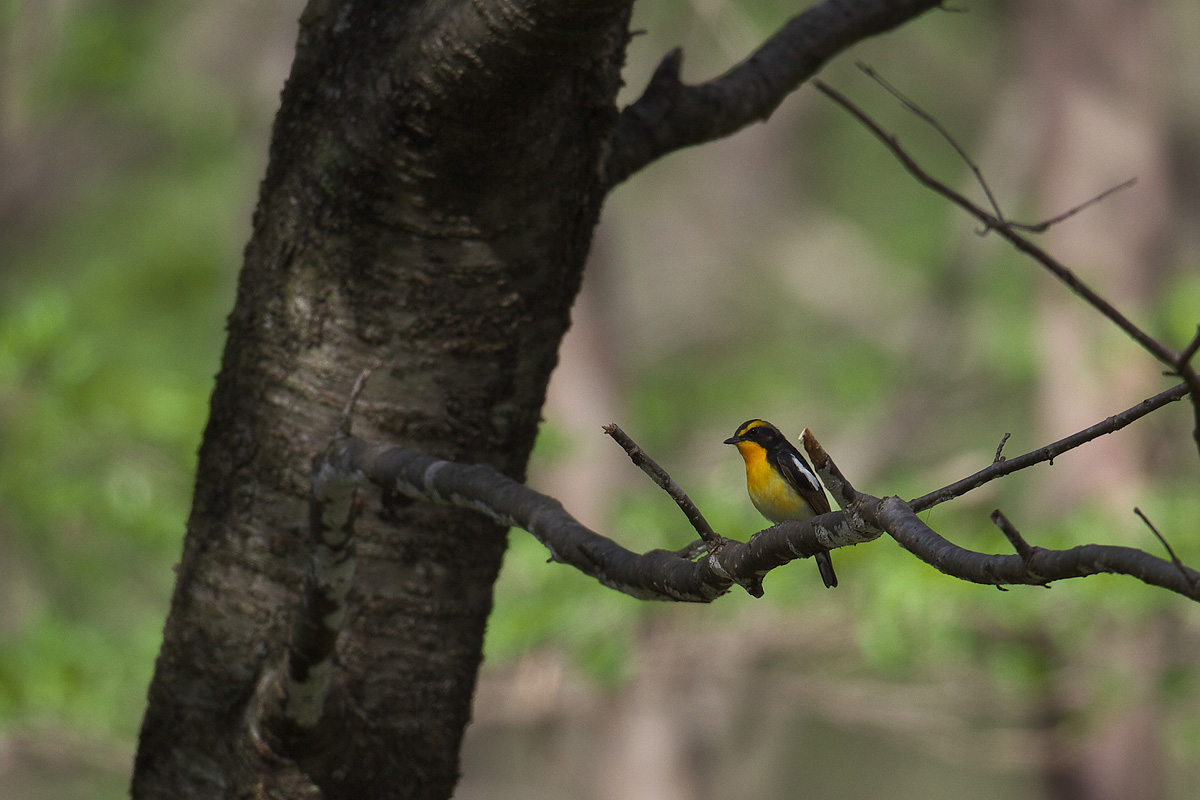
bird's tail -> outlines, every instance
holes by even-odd
[[[819,552],[815,557],[824,585],[828,588],[836,587],[838,583],[829,552]]]

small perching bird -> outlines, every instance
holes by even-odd
[[[735,445],[745,462],[748,493],[756,509],[773,524],[789,519],[802,520],[830,511],[830,506],[821,483],[804,457],[775,426],[761,419],[752,419],[739,426],[735,434],[723,443]],[[837,587],[837,579],[828,550],[814,556],[825,587]]]

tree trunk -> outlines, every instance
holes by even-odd
[[[541,4],[528,15],[509,4],[312,0],[301,20],[296,56],[275,124],[270,155],[199,459],[194,503],[134,769],[133,797],[308,797],[314,782],[326,797],[449,797],[457,777],[458,743],[467,720],[493,584],[504,550],[504,530],[470,512],[416,504],[387,506],[386,525],[369,512],[359,523],[359,570],[338,652],[338,697],[348,721],[303,771],[264,744],[249,725],[257,683],[281,662],[307,556],[305,527],[309,461],[327,442],[354,378],[363,367],[376,368],[355,419],[356,433],[406,444],[452,460],[487,463],[521,479],[603,194],[598,167],[602,145],[611,134],[627,27],[627,7],[598,2]]]
[[[445,798],[452,792],[505,531],[472,512],[383,498],[383,519],[359,521],[358,570],[345,619],[324,607],[305,619],[315,652],[336,640],[338,665],[324,710],[288,729],[271,712],[309,552],[304,530],[311,458],[328,444],[355,378],[364,367],[376,371],[354,421],[359,437],[400,443],[430,456],[489,465],[520,480],[603,196],[613,185],[670,151],[719,138],[766,117],[828,58],[866,36],[882,33],[935,6],[937,0],[827,0],[789,20],[753,54],[718,79],[691,87],[678,80],[679,51],[665,57],[642,99],[617,116],[615,102],[628,30],[629,0],[311,0],[301,19],[295,61],[283,96],[200,456],[193,508],[135,763],[133,797]],[[292,659],[288,677],[306,682],[312,676]]]

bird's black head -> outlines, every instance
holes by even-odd
[[[725,444],[737,444],[741,442],[754,442],[767,449],[786,440],[782,433],[772,424],[760,419],[751,419],[739,426],[734,436],[724,441]]]

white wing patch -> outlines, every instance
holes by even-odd
[[[805,464],[794,454],[788,454],[788,455],[797,473],[803,476],[807,481],[811,489],[815,491],[822,491],[821,486],[817,478],[810,468]]]

